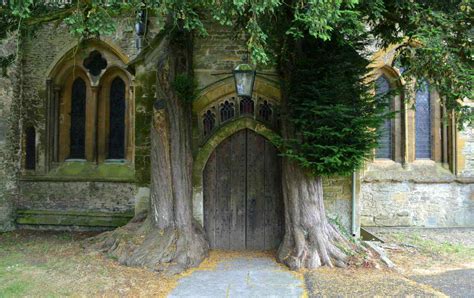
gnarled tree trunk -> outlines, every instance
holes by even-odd
[[[191,125],[191,107],[189,102],[178,97],[172,85],[177,74],[187,73],[192,78],[190,36],[183,34],[181,40],[172,43],[168,38],[164,40],[161,48],[164,49],[158,60],[157,92],[159,100],[155,104],[154,119],[151,134],[151,193],[149,214],[138,215],[127,225],[114,231],[100,235],[93,240],[94,246],[102,251],[114,256],[123,264],[131,266],[141,266],[157,271],[167,270],[170,275],[198,265],[207,255],[209,248],[202,229],[193,219],[192,212],[192,171],[193,161],[191,143],[192,138]]]
[[[278,260],[294,270],[302,268],[306,268],[310,269],[325,265],[330,267],[334,266],[345,267],[348,256],[338,247],[344,246],[348,249],[351,245],[327,219],[323,202],[322,177],[310,177],[298,166],[293,162],[285,158],[283,161],[282,185],[285,205],[285,235],[278,252]]]

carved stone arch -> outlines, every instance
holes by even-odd
[[[235,94],[235,86],[233,77],[229,77],[211,84],[203,88],[200,92],[197,98],[193,103],[193,111],[197,113],[197,112],[202,111],[205,107],[210,105],[214,102],[222,98]],[[274,81],[264,78],[257,76],[255,81],[254,88],[254,94],[259,94],[275,100],[279,102],[281,98],[281,92],[278,83]]]
[[[75,43],[71,44],[58,54],[49,68],[47,72],[47,77],[54,80],[67,65],[69,63],[73,65],[82,65],[82,61],[85,57],[87,50],[91,51],[95,49],[100,51],[100,50],[108,52],[116,57],[118,61],[108,65],[117,65],[125,68],[129,62],[128,56],[122,51],[120,47],[116,45],[111,41],[106,41],[98,39],[88,39],[79,44]]]
[[[277,147],[278,147],[276,141],[278,134],[264,124],[251,118],[238,118],[238,119],[228,122],[220,127],[198,150],[194,160],[193,169],[193,215],[196,220],[203,225],[203,173],[208,160],[214,150],[218,147],[220,143],[240,130],[247,129],[251,130],[267,139]]]

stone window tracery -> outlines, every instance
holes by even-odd
[[[225,102],[221,104],[220,112],[221,122],[224,122],[233,118],[235,114],[234,103],[226,100]]]
[[[270,122],[272,118],[272,105],[266,100],[264,100],[263,103],[260,104],[259,112],[259,116],[262,120],[266,122]]]
[[[214,128],[215,124],[215,117],[211,110],[207,110],[205,114],[203,116],[203,127],[204,135],[206,136],[210,134]]]
[[[221,126],[232,120],[239,118],[251,118],[264,123],[274,129],[278,127],[278,114],[276,110],[278,106],[277,102],[266,97],[258,96],[251,98],[239,98],[234,96],[230,96],[215,101],[207,106],[202,108],[200,112],[198,110],[200,135],[204,140],[213,133]]]
[[[253,114],[254,112],[254,101],[250,98],[242,98],[240,101],[240,113],[241,115],[248,114]]]
[[[48,141],[46,156],[47,166],[54,167],[58,162],[71,161],[82,161],[99,163],[106,162],[133,162],[134,152],[133,114],[134,110],[134,104],[132,97],[131,77],[125,69],[126,65],[119,57],[112,53],[104,50],[90,49],[84,48],[89,54],[85,60],[78,60],[78,54],[62,61],[62,68],[58,66],[53,77],[47,81],[48,107],[46,137]]]

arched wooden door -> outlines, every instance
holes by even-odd
[[[268,140],[252,131],[246,129],[238,132],[223,141],[212,153],[206,165],[204,172],[204,224],[211,248],[219,249],[240,250],[248,249],[257,250],[264,250],[277,248],[281,241],[283,233],[283,202],[281,188],[281,163],[276,149]]]

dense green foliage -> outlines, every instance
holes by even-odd
[[[307,39],[297,56],[294,71],[289,82],[288,111],[288,116],[295,132],[294,137],[283,141],[287,149],[285,155],[295,160],[315,175],[349,174],[356,168],[360,167],[365,159],[370,157],[372,151],[377,145],[378,133],[377,128],[384,122],[386,102],[384,97],[378,98],[372,95],[370,86],[363,81],[366,74],[369,61],[360,56],[354,47],[347,45],[340,36],[334,34],[328,42]]]
[[[180,0],[153,1],[135,0],[76,0],[70,5],[46,7],[38,1],[25,0],[15,2],[1,11],[1,22],[0,38],[8,30],[45,20],[60,19],[70,26],[70,32],[81,39],[115,32],[115,21],[117,16],[135,18],[140,11],[145,11],[163,28],[178,28],[206,35],[205,21],[212,20],[229,27],[247,38],[247,47],[255,64],[279,63],[281,73],[292,72],[283,76],[287,89],[288,123],[293,124],[298,134],[282,140],[287,155],[315,174],[347,173],[356,168],[368,157],[376,145],[381,107],[361,81],[369,70],[365,59],[370,53],[361,46],[375,41],[384,46],[397,43],[398,62],[403,63],[405,80],[427,79],[441,94],[442,105],[449,111],[454,111],[460,125],[474,123],[472,110],[464,105],[465,99],[472,99],[473,67],[472,36],[473,0],[223,0],[184,1]],[[187,94],[191,89],[188,81],[181,78],[175,83],[179,92]],[[302,51],[298,44],[307,50]]]

